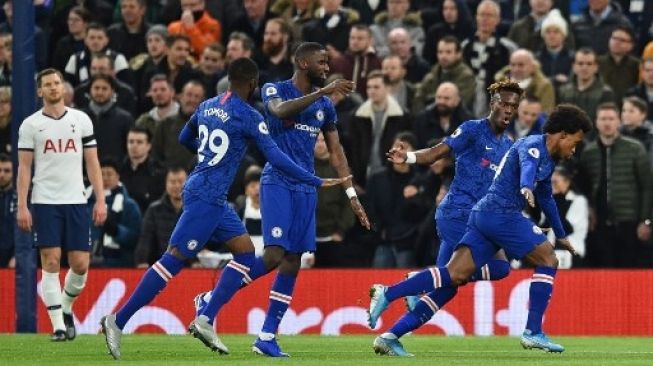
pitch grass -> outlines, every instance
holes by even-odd
[[[14,366],[23,365],[192,365],[365,365],[471,365],[475,366],[502,365],[653,365],[653,338],[565,337],[553,337],[568,348],[563,354],[551,354],[533,350],[522,350],[517,337],[467,337],[411,336],[405,337],[404,343],[407,350],[415,354],[415,358],[405,359],[374,355],[371,346],[374,336],[281,336],[280,345],[293,356],[289,359],[270,359],[253,354],[250,350],[253,337],[245,335],[226,335],[221,337],[232,353],[227,356],[221,356],[208,350],[198,341],[189,336],[139,335],[128,335],[123,337],[122,358],[118,364],[107,353],[103,336],[84,335],[71,342],[51,343],[46,335],[0,335],[0,365]]]

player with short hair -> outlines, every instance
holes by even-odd
[[[234,256],[223,272],[214,293],[217,297],[229,299],[236,291],[254,263],[254,247],[241,220],[227,201],[227,193],[248,146],[248,140],[254,140],[270,163],[289,177],[309,186],[328,186],[338,184],[350,178],[320,179],[295,164],[281,152],[271,137],[263,117],[246,102],[257,87],[258,69],[255,63],[247,58],[241,58],[231,63],[228,72],[230,87],[228,91],[201,103],[179,135],[179,142],[197,153],[198,163],[185,184],[183,194],[184,210],[171,236],[168,249],[159,260],[148,269],[127,302],[116,313],[102,317],[101,324],[109,352],[116,359],[121,358],[120,345],[122,332],[129,319],[141,308],[150,302],[183,267],[184,261],[194,258],[209,240],[225,243]],[[228,348],[219,340],[206,316],[201,315],[190,324],[190,332],[213,350],[228,354]]]
[[[437,145],[414,152],[406,152],[403,147],[391,149],[387,155],[390,162],[397,164],[405,163],[430,165],[454,152],[456,162],[454,179],[447,194],[437,209],[435,218],[440,245],[435,266],[445,266],[451,258],[455,247],[460,241],[465,233],[469,216],[474,205],[487,193],[502,158],[514,142],[504,132],[509,125],[523,95],[523,89],[515,82],[508,79],[492,84],[488,89],[490,96],[490,115],[484,119],[467,121]],[[435,293],[431,292],[422,297],[420,302],[417,296],[407,296],[408,312],[388,332],[398,338],[424,324],[441,308],[456,295],[457,289],[453,287]],[[506,277],[509,273],[510,267],[504,252],[500,250],[495,257],[476,271],[470,280],[498,280]]]
[[[572,158],[577,145],[592,128],[592,124],[585,112],[573,105],[559,105],[550,116],[544,128],[545,135],[533,135],[517,141],[502,158],[494,180],[487,193],[474,207],[470,216],[466,233],[456,247],[452,257],[447,265],[424,269],[413,277],[389,287],[376,284],[370,290],[371,299],[369,325],[373,328],[381,314],[391,302],[400,297],[427,292],[451,291],[451,287],[463,285],[473,273],[487,263],[499,249],[503,249],[510,258],[525,259],[535,266],[531,284],[528,321],[520,342],[524,348],[538,348],[551,352],[562,352],[565,348],[551,341],[542,331],[542,319],[550,298],[558,264],[553,245],[537,225],[521,214],[526,204],[534,208],[536,199],[551,224],[559,244],[574,255],[576,251],[566,237],[552,193],[551,180],[556,160]],[[373,341],[376,353],[409,356],[393,333],[385,333]]]
[[[52,341],[73,340],[76,336],[72,305],[85,286],[89,267],[91,242],[82,168],[85,161],[87,173],[97,200],[93,207],[92,218],[95,225],[102,226],[107,214],[101,172],[97,154],[97,148],[91,120],[84,112],[64,106],[64,77],[58,70],[50,68],[42,71],[37,75],[37,94],[43,101],[43,108],[26,118],[20,126],[18,142],[18,166],[17,189],[18,200],[17,223],[21,230],[34,232],[34,240],[39,249],[42,266],[41,290],[53,328]],[[59,275],[62,247],[66,250],[70,267],[66,274],[62,291]],[[31,213],[26,199],[32,182]],[[34,175],[32,179],[32,163],[34,163]]]
[[[263,236],[265,248],[263,256],[258,258],[245,277],[245,283],[249,283],[273,270],[278,269],[277,275],[270,292],[270,305],[261,331],[251,350],[259,354],[274,357],[288,357],[288,353],[282,352],[276,341],[278,327],[292,299],[292,294],[300,266],[300,259],[303,252],[315,251],[315,214],[317,195],[315,188],[286,175],[270,164],[265,165],[261,179],[260,192]],[[337,118],[333,103],[327,96],[333,94],[349,94],[355,86],[351,81],[339,79],[323,87],[329,70],[327,52],[322,44],[306,42],[299,45],[295,52],[295,73],[291,79],[279,82],[265,84],[261,91],[271,135],[285,153],[299,165],[309,171],[314,171],[314,146],[319,132],[323,131],[330,154],[330,162],[340,177],[346,177],[350,174],[346,158],[339,140],[336,124]],[[212,320],[226,300],[200,293],[196,298],[197,313],[204,313]],[[369,221],[350,180],[345,183],[352,209],[363,226],[369,229]],[[215,306],[211,312],[204,311],[209,306]]]

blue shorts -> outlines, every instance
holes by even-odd
[[[467,231],[459,244],[464,244],[470,248],[477,268],[487,263],[499,249],[504,249],[509,259],[520,259],[529,253],[538,245],[548,240],[541,229],[530,220],[518,212],[512,213],[504,213],[472,211],[469,219]]]
[[[290,190],[282,186],[273,184],[262,184],[260,188],[260,194],[263,238],[265,246],[272,245],[282,246],[287,252],[300,254],[304,252],[313,252],[316,248],[316,228],[315,221],[317,201],[317,193],[312,193]]]
[[[436,266],[443,267],[449,262],[457,245],[461,240],[466,232],[468,217],[444,217],[441,215],[436,215],[437,233],[440,240],[440,245],[438,255],[436,261]]]
[[[227,204],[211,204],[196,197],[192,196],[188,198],[184,197],[183,204],[183,212],[176,224],[170,239],[170,245],[176,248],[185,258],[194,258],[199,251],[205,246],[208,241],[225,242],[233,238],[247,233],[245,228],[241,220],[231,206]]]
[[[32,208],[34,228],[34,242],[36,246],[41,248],[54,247],[60,247],[67,251],[89,251],[91,247],[90,222],[90,215],[86,204],[33,204]]]

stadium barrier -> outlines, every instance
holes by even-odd
[[[586,335],[649,336],[653,334],[653,270],[561,270],[556,279],[552,302],[547,313],[544,330],[553,335]],[[328,335],[373,333],[366,326],[369,287],[373,282],[392,283],[404,278],[405,270],[306,270],[301,272],[290,308],[280,327],[281,334],[319,334]],[[512,273],[508,278],[498,282],[479,282],[470,284],[461,289],[458,296],[416,333],[423,334],[468,335],[520,335],[526,320],[530,271],[520,270]],[[149,305],[138,312],[127,325],[125,332],[153,332],[175,334],[185,333],[187,326],[194,316],[193,298],[197,293],[211,290],[220,273],[210,270],[185,270],[168,284],[167,288]],[[98,333],[100,316],[115,311],[127,298],[138,283],[143,270],[92,269],[90,273],[88,285],[74,306],[79,333]],[[273,276],[269,275],[242,290],[222,311],[217,322],[219,333],[258,333],[263,322],[268,304],[269,291]],[[0,318],[0,333],[15,332],[14,271],[0,269],[0,287],[2,291]],[[381,318],[379,327],[385,331],[405,310],[403,301],[396,301]],[[38,300],[38,332],[50,332],[51,328],[43,302]]]

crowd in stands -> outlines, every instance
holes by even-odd
[[[324,43],[329,55],[330,81],[341,76],[356,82],[355,94],[332,96],[338,115],[338,128],[358,192],[374,226],[369,232],[356,223],[343,188],[321,188],[317,211],[318,252],[304,259],[306,267],[412,267],[434,264],[438,246],[433,215],[454,177],[454,157],[440,160],[430,167],[388,164],[384,155],[398,140],[414,151],[438,143],[466,120],[484,118],[488,112],[487,86],[506,77],[517,80],[526,93],[507,132],[515,139],[540,133],[548,115],[558,103],[573,103],[585,110],[596,125],[573,161],[558,167],[553,177],[554,195],[566,229],[580,256],[574,258],[559,251],[562,267],[653,267],[653,242],[651,238],[653,211],[653,1],[631,0],[94,0],[33,0],[36,11],[35,60],[37,70],[55,66],[66,78],[66,105],[85,111],[93,121],[107,197],[108,218],[102,227],[92,227],[92,262],[95,267],[149,267],[161,254],[182,209],[181,190],[196,157],[177,142],[177,135],[200,102],[227,90],[226,68],[232,60],[249,56],[260,66],[260,85],[290,78],[293,73],[292,47],[303,40]],[[5,0],[0,18],[0,266],[13,266],[12,216],[15,210],[10,143],[13,0]],[[243,161],[229,196],[262,253],[258,179],[265,161],[253,146]],[[323,178],[336,176],[328,162],[329,153],[321,136],[315,147],[315,173]],[[219,243],[211,243],[193,266],[216,267],[226,258]],[[535,210],[529,213],[546,227],[546,219]],[[89,189],[89,208],[95,200]],[[260,98],[253,103],[261,109]]]

